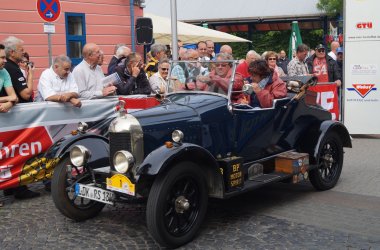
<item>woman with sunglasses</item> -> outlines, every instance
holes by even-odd
[[[168,75],[170,67],[169,61],[167,58],[163,58],[159,61],[158,66],[158,72],[154,73],[149,79],[149,82],[153,92],[156,93],[161,94],[165,94],[166,92],[167,87],[168,83]]]
[[[270,68],[274,70],[274,72],[278,74],[279,77],[288,76],[284,73],[283,69],[277,66],[278,54],[273,51],[268,51],[265,56],[265,60],[266,60]]]

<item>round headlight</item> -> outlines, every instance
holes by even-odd
[[[182,142],[184,135],[182,131],[178,130],[174,130],[172,133],[172,140],[177,143],[178,143]]]
[[[79,122],[78,124],[78,128],[77,128],[79,132],[84,133],[88,128],[88,124],[84,122]]]
[[[134,162],[135,161],[133,156],[130,152],[126,151],[117,151],[114,156],[113,159],[113,163],[116,171],[120,173],[125,173],[133,166]]]
[[[77,167],[84,166],[82,165],[86,164],[91,155],[89,150],[85,147],[80,145],[75,145],[70,151],[70,159],[72,164]]]

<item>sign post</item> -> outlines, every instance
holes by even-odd
[[[55,27],[53,23],[50,23],[56,21],[60,15],[61,9],[60,3],[59,0],[37,0],[37,9],[40,16],[44,21],[49,22],[44,24],[44,32],[48,34],[48,52],[49,68],[52,64],[52,57],[51,38],[51,34],[55,33]]]

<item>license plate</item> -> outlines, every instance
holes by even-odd
[[[116,174],[111,177],[112,178],[107,178],[106,183],[107,181],[107,189],[123,193],[134,196],[135,194],[135,184],[132,183],[129,179],[129,178],[123,175],[119,174]]]
[[[81,184],[77,183],[75,186],[75,193],[77,196],[86,198],[100,202],[113,205],[114,195],[114,193],[103,189],[88,185]]]

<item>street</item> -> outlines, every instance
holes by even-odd
[[[353,140],[353,149],[345,149],[345,160],[340,180],[334,189],[317,193],[308,182],[297,185],[279,183],[227,200],[210,200],[207,215],[199,234],[192,242],[180,249],[380,249],[380,169],[378,160],[380,149],[380,136],[355,136]],[[125,249],[155,249],[160,248],[147,231],[145,220],[145,204],[107,206],[96,218],[80,223],[74,222],[66,218],[56,209],[48,192],[44,191],[42,184],[33,184],[30,189],[41,191],[41,197],[34,199],[21,201],[6,197],[0,191],[0,201],[4,201],[4,206],[0,208],[0,249],[7,249]]]

